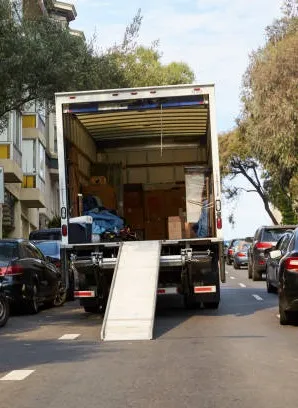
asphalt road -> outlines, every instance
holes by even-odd
[[[199,310],[192,312],[184,310],[176,298],[158,300],[155,328],[155,340],[144,342],[124,342],[104,343],[99,341],[101,318],[84,313],[74,301],[61,308],[43,310],[37,316],[13,316],[5,328],[0,330],[0,408],[80,408],[85,407],[122,408],[126,407],[159,408],[193,407],[198,408],[267,408],[296,407],[298,403],[297,380],[298,376],[298,327],[280,327],[278,318],[277,295],[266,293],[265,282],[248,282],[246,269],[236,271],[228,267],[227,283],[222,287],[222,301],[218,311]],[[59,339],[66,335],[72,339]]]

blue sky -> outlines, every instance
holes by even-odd
[[[139,42],[149,46],[153,40],[159,40],[164,62],[177,61],[183,61],[189,64],[196,74],[196,83],[215,83],[216,87],[217,113],[217,123],[218,131],[225,131],[231,129],[239,112],[239,95],[242,76],[248,64],[248,56],[251,51],[264,44],[265,36],[265,27],[272,22],[274,18],[279,17],[282,0],[126,0],[73,0],[78,14],[76,21],[71,24],[72,28],[83,30],[89,39],[95,31],[98,39],[97,47],[104,48],[122,40],[125,28],[129,24],[140,7],[142,11],[143,19]],[[260,201],[256,194],[244,194],[239,200],[234,212],[236,223],[235,229],[232,230],[226,219],[231,205],[226,206],[224,225],[225,238],[230,238],[234,236],[251,235],[260,224],[270,224],[270,220],[263,209]]]

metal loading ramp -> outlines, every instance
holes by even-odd
[[[161,245],[160,241],[138,241],[136,242],[123,242],[115,269],[107,307],[104,318],[101,334],[101,338],[106,341],[133,340],[148,340],[153,338],[153,330],[160,259]]]

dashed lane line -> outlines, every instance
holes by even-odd
[[[234,276],[230,276],[230,279],[234,280],[236,278]]]
[[[23,380],[36,371],[34,370],[14,370],[5,375],[4,377],[0,378],[1,381],[19,381]]]
[[[280,314],[278,314],[276,315],[277,319],[280,319]]]
[[[242,283],[239,283],[239,286],[243,288],[246,288],[246,285]]]
[[[81,334],[66,334],[62,336],[57,340],[73,340],[77,339],[80,335]]]
[[[259,301],[263,301],[263,298],[256,294],[252,294],[252,295],[255,299]]]

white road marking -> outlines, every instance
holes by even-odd
[[[244,287],[245,289],[246,285],[242,283],[239,283],[239,287],[240,285],[243,289]]]
[[[232,276],[230,276],[230,280],[231,278],[232,280],[236,278]]]
[[[259,301],[263,301],[263,298],[256,294],[252,294],[252,295],[255,299]]]
[[[227,272],[226,270],[226,274],[229,274],[228,270]]]
[[[280,318],[280,314],[277,314],[276,316],[279,320]]]
[[[66,334],[62,336],[57,340],[73,340],[77,339],[80,335],[81,334]]]
[[[0,379],[2,381],[18,381],[23,380],[26,378],[36,370],[14,370],[12,371]]]

